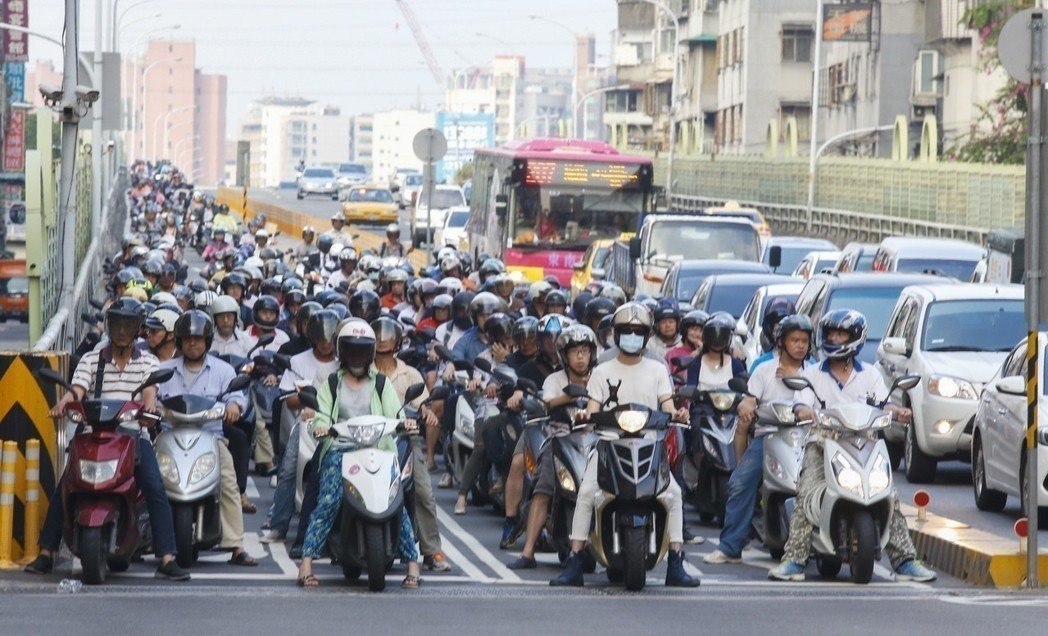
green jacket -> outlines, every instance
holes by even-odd
[[[317,393],[318,409],[310,425],[311,434],[317,426],[325,426],[329,428],[338,420],[338,408],[339,402],[338,393],[344,385],[342,380],[346,371],[340,369],[333,374],[337,377],[336,392],[333,396],[330,387],[330,381],[323,382]],[[372,414],[393,418],[397,417],[402,405],[394,387],[387,378],[381,396],[375,390],[375,379],[378,373],[372,366],[369,371],[369,376],[372,382],[371,409]],[[385,436],[378,444],[378,448],[389,451],[396,451],[396,445],[392,436]],[[326,438],[323,442],[325,453],[330,444],[330,438]]]

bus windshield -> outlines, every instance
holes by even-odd
[[[588,187],[527,185],[518,188],[515,192],[512,236],[514,247],[534,246],[543,248],[582,249],[597,239],[617,237],[623,233],[635,231],[639,217],[646,203],[643,192],[628,190],[604,190]]]

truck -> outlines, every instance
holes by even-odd
[[[627,239],[616,240],[612,247],[611,263],[609,278],[631,296],[642,293],[657,297],[667,272],[674,263],[682,260],[709,259],[760,261],[761,243],[757,230],[749,220],[737,217],[670,213],[646,214],[637,234]]]
[[[1,259],[0,264],[0,322],[5,322],[10,318],[28,322],[29,299],[28,294],[29,289],[26,271],[26,263],[24,259]]]

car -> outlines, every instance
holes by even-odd
[[[706,277],[715,274],[744,273],[770,273],[770,269],[764,264],[754,261],[727,259],[699,259],[675,261],[668,270],[659,291],[660,297],[674,297],[680,302],[691,302],[694,295]]]
[[[713,215],[732,216],[744,218],[750,221],[758,233],[762,247],[765,245],[772,235],[771,227],[758,209],[750,207],[741,206],[737,201],[727,201],[723,206],[706,208],[702,212]]]
[[[1026,465],[1027,399],[1026,391],[1027,371],[1027,338],[1023,338],[1008,354],[998,371],[986,385],[981,394],[973,420],[971,445],[973,492],[976,505],[980,510],[998,512],[1004,509],[1009,495],[1019,498],[1023,516],[1028,516],[1033,507],[1027,504]],[[1048,383],[1040,382],[1041,395],[1038,400],[1037,499],[1038,527],[1048,527],[1048,416]],[[1039,332],[1037,360],[1042,361],[1041,374],[1048,373],[1048,334]]]
[[[952,277],[962,281],[970,281],[977,266],[987,253],[985,248],[965,241],[941,238],[889,237],[882,240],[873,258],[872,269],[878,272],[921,272],[934,273]]]
[[[419,193],[413,217],[413,244],[418,245],[428,242],[428,234],[431,228],[435,232],[443,223],[447,211],[452,208],[467,206],[461,187],[454,185],[439,184],[434,187],[431,199],[428,192],[424,189]]]
[[[849,242],[841,251],[833,272],[872,271],[873,258],[879,245],[875,243],[871,243]]]
[[[434,240],[436,245],[453,247],[457,249],[468,249],[466,227],[470,214],[470,207],[460,206],[449,209],[442,226],[436,232]]]
[[[772,284],[790,282],[792,278],[785,275],[769,273],[735,273],[731,274],[714,274],[706,277],[696,291],[690,302],[695,309],[702,310],[710,314],[725,310],[738,320],[757,289],[763,286]]]
[[[804,257],[793,271],[792,276],[806,280],[816,273],[821,273],[825,271],[832,271],[838,260],[840,253],[839,251],[813,251]]]
[[[336,176],[336,181],[340,189],[344,189],[349,187],[366,183],[368,175],[367,168],[363,163],[341,163],[335,168]]]
[[[1023,287],[1019,285],[988,285],[965,283],[908,286],[902,290],[876,351],[876,364],[888,385],[903,375],[919,375],[923,379],[917,387],[893,397],[893,401],[912,408],[912,422],[895,432],[904,436],[905,475],[911,483],[930,483],[935,479],[938,461],[945,459],[967,459],[971,442],[968,424],[975,414],[979,393],[1026,330]]]
[[[418,196],[422,188],[423,180],[423,175],[416,173],[408,173],[403,176],[399,190],[395,193],[399,204],[403,208],[416,205]]]
[[[766,240],[761,260],[775,272],[793,272],[801,260],[809,253],[813,251],[829,251],[836,250],[837,246],[827,239],[794,236],[774,236]],[[779,263],[773,267],[772,258],[773,254],[778,254]]]
[[[421,171],[415,168],[405,167],[397,167],[389,177],[389,187],[391,191],[396,192],[404,186],[404,179],[408,174],[417,175],[420,180],[422,175]]]
[[[338,200],[339,194],[334,169],[327,167],[311,167],[305,169],[296,181],[297,193],[297,199],[301,200],[307,196],[316,195],[328,196],[333,200]]]
[[[742,343],[742,348],[746,357],[745,361],[747,368],[764,352],[761,342],[762,322],[765,310],[771,301],[778,298],[784,298],[795,304],[804,283],[799,281],[792,281],[767,285],[757,288],[739,319],[737,331]]]
[[[399,207],[395,202],[389,189],[379,186],[369,185],[350,188],[343,193],[342,211],[347,223],[360,222],[383,223],[397,222]]]
[[[611,247],[615,239],[599,239],[592,242],[583,255],[582,259],[575,264],[571,282],[571,293],[573,298],[580,293],[594,280],[603,280],[606,275],[606,267],[610,262]]]
[[[0,322],[6,322],[9,318],[18,320],[22,322],[28,322],[29,302],[29,281],[27,277],[26,263],[25,259],[1,259],[0,264]]]

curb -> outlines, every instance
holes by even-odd
[[[976,586],[1004,588],[1013,588],[1022,585],[1026,579],[1026,552],[1019,552],[1018,538],[1009,539],[974,528],[964,523],[929,513],[925,521],[917,521],[916,507],[901,505],[920,559],[937,570]],[[1048,550],[1039,550],[1038,575],[1041,586],[1048,585]]]

